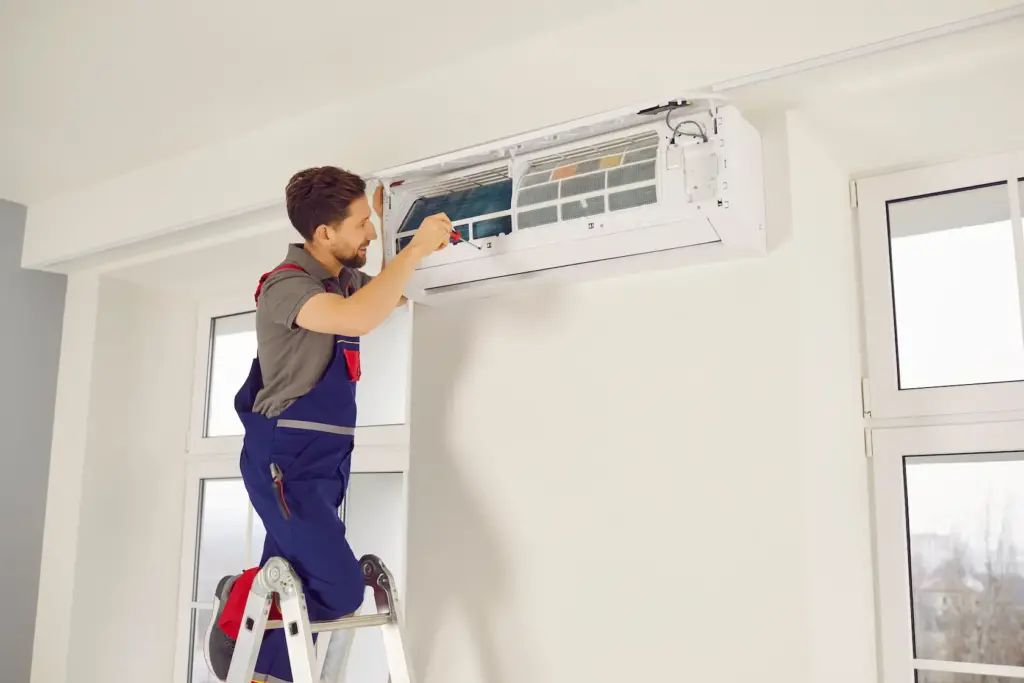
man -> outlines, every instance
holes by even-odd
[[[296,172],[285,188],[288,217],[304,243],[290,245],[284,262],[262,277],[256,291],[257,357],[234,402],[245,431],[240,463],[241,473],[251,501],[267,530],[261,565],[274,555],[288,560],[303,581],[310,620],[335,620],[356,611],[363,601],[364,586],[359,564],[345,538],[345,527],[337,515],[349,481],[356,415],[355,391],[360,375],[359,338],[377,328],[404,299],[402,292],[421,259],[448,245],[453,226],[443,213],[425,219],[409,244],[373,279],[357,269],[365,265],[367,246],[376,236],[362,178],[335,167],[318,167]],[[216,609],[204,642],[207,662],[219,680],[226,679],[248,593],[258,568],[251,568],[239,575],[222,578],[215,592]],[[265,635],[256,667],[258,680],[292,681],[283,630],[275,629]],[[374,192],[374,210],[383,221],[383,187]]]

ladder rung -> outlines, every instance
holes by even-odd
[[[382,626],[391,622],[392,618],[391,614],[375,614],[373,615],[359,615],[347,617],[333,621],[314,622],[310,623],[312,633],[316,633],[368,627]],[[266,629],[272,629],[283,628],[283,621],[267,621]]]

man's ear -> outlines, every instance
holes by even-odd
[[[323,241],[329,241],[330,234],[328,228],[328,226],[324,224],[320,224],[314,231],[314,238],[318,238]]]

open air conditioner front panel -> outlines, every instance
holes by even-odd
[[[581,264],[723,242],[733,247],[763,248],[763,219],[750,230],[743,230],[742,204],[729,194],[728,181],[752,162],[737,151],[756,157],[758,179],[760,171],[759,139],[742,125],[746,121],[710,108],[668,122],[639,114],[526,140],[476,156],[471,167],[455,158],[387,179],[389,201],[385,216],[385,247],[388,260],[407,246],[424,218],[439,212],[446,213],[466,244],[455,244],[422,260],[411,287],[429,296],[474,282],[527,276]],[[757,195],[752,216],[764,214],[758,186]],[[723,137],[722,128],[737,128],[734,138]]]

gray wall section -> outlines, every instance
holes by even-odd
[[[0,586],[4,586],[4,608],[0,626],[0,678],[6,683],[28,683],[30,674],[55,398],[67,276],[27,270],[20,267],[26,211],[24,206],[0,200],[0,487]]]

